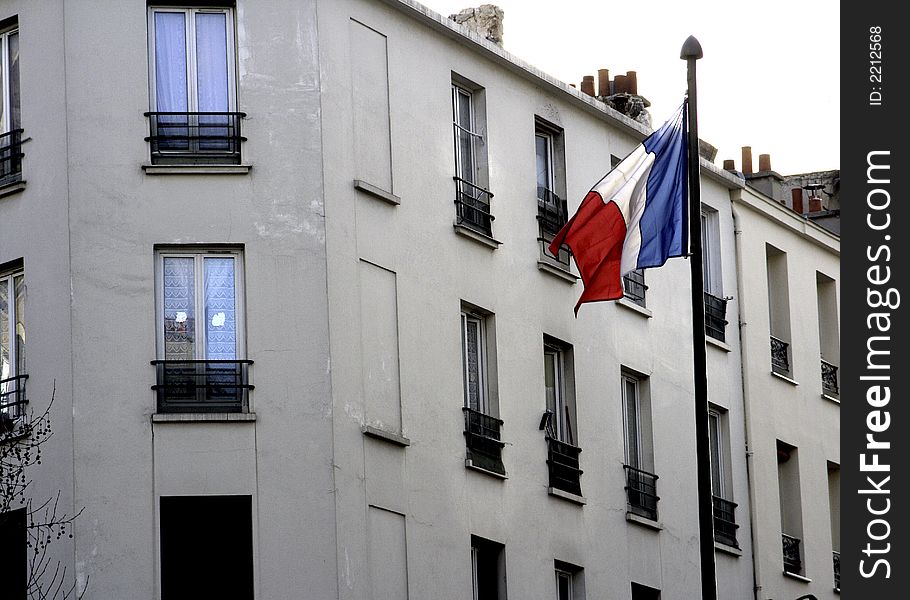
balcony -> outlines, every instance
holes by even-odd
[[[580,477],[582,473],[579,463],[580,448],[565,442],[547,436],[548,452],[549,486],[578,496],[582,496],[580,485]]]
[[[241,165],[241,143],[246,139],[241,134],[241,121],[247,114],[240,112],[146,112],[145,116],[149,117],[149,136],[144,139],[149,142],[152,165]]]
[[[784,572],[798,575],[802,573],[802,568],[800,546],[801,539],[786,534],[782,534],[782,544]]]
[[[718,542],[732,547],[739,548],[736,533],[738,526],[735,521],[735,509],[738,505],[733,502],[717,496],[713,496],[713,507],[714,539]]]
[[[625,488],[630,512],[651,520],[656,521],[658,516],[657,505],[659,498],[656,494],[656,483],[658,476],[628,465],[623,465],[626,472],[626,484]]]
[[[0,135],[0,184],[14,181],[20,177],[21,171],[23,154],[21,146],[23,129],[16,129]]]
[[[465,427],[464,434],[466,439],[467,457],[472,466],[504,476],[505,472],[501,454],[504,444],[501,440],[500,432],[503,421],[499,419],[464,406]]]
[[[550,243],[567,221],[567,206],[565,201],[549,189],[537,187],[538,211],[537,217],[539,228],[539,240],[543,255],[554,258],[564,267],[568,269],[570,253],[565,246],[560,247],[557,256],[552,256],[549,250]]]
[[[834,584],[834,589],[840,592],[840,552],[834,550],[832,553],[833,562]]]
[[[28,378],[28,374],[24,374],[13,377],[0,380],[0,435],[8,433],[14,429],[16,420],[24,415],[26,406],[28,402],[26,395],[26,382]]]
[[[788,343],[773,336],[770,337],[771,353],[771,360],[772,372],[787,376],[791,375],[790,374],[789,347]]]
[[[248,367],[254,362],[250,360],[155,360],[150,362],[156,369],[156,384],[151,387],[157,394],[157,413],[239,413],[248,411],[248,392],[255,387],[249,384]]]
[[[458,177],[454,177],[456,184],[456,224],[475,230],[487,236],[492,236],[491,222],[496,218],[490,212],[490,203],[493,196],[491,192]]]
[[[719,341],[725,342],[725,329],[728,322],[725,317],[726,311],[727,300],[723,298],[719,298],[705,291],[704,296],[705,322],[705,331],[706,335]]]
[[[624,297],[636,304],[642,307],[646,307],[646,292],[648,288],[644,281],[644,270],[637,269],[622,276],[623,283]]]
[[[821,376],[823,393],[830,396],[837,398],[839,394],[838,379],[838,367],[822,359],[820,362],[821,366]]]

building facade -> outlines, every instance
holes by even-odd
[[[103,1],[87,3],[0,1],[6,148],[0,150],[0,287],[8,333],[3,345],[4,412],[15,428],[32,413],[51,407],[54,433],[35,472],[33,498],[55,497],[75,519],[72,535],[51,544],[51,558],[67,568],[67,579],[87,598],[162,599],[227,592],[238,598],[620,598],[693,598],[700,594],[689,269],[685,259],[627,278],[627,298],[571,311],[582,287],[566,255],[550,256],[545,245],[597,178],[649,133],[641,123],[521,62],[495,44],[409,0],[202,2],[190,4]],[[773,513],[766,497],[750,493],[747,465],[748,388],[759,342],[737,332],[756,267],[736,253],[742,202],[763,202],[741,179],[703,160],[702,190],[711,436],[719,598],[754,598],[753,531]],[[800,464],[809,464],[812,443],[793,433],[764,433],[800,449]],[[808,517],[796,535],[813,551],[824,542]],[[773,554],[768,541],[754,562],[764,574]],[[766,215],[757,237],[778,235]],[[819,271],[836,281],[836,270],[828,263]],[[810,378],[809,360],[792,362]]]

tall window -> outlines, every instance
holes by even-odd
[[[472,600],[506,600],[505,552],[502,544],[475,536],[471,536],[472,586]]]
[[[188,250],[158,251],[158,362],[159,410],[163,412],[223,411],[236,412],[244,409],[247,386],[246,366],[251,362],[244,359],[242,256],[240,250]]]
[[[737,505],[732,500],[731,470],[729,463],[729,453],[727,421],[727,413],[721,409],[712,407],[709,411],[709,441],[714,521],[714,535],[716,541],[734,547],[738,547],[736,532],[738,526],[735,520],[735,509]]]
[[[717,211],[708,207],[704,207],[701,216],[702,259],[703,273],[705,324],[706,335],[720,341],[725,341],[726,317],[726,300],[723,293],[720,246],[719,241],[719,216]]]
[[[535,148],[536,182],[538,206],[539,241],[541,245],[541,256],[547,258],[556,260],[561,268],[569,268],[569,251],[563,247],[555,257],[549,253],[549,244],[567,220],[567,205],[565,199],[565,154],[563,129],[536,116],[535,121]]]
[[[782,541],[783,570],[788,573],[804,575],[804,567],[802,559],[802,520],[800,475],[798,449],[778,439],[777,444],[779,495]]]
[[[579,458],[581,450],[578,446],[577,437],[573,366],[572,346],[544,336],[544,375],[546,410],[542,424],[545,430],[548,447],[548,462],[550,487],[581,496],[580,479],[581,472]]]
[[[463,371],[465,402],[466,407],[484,414],[489,414],[490,406],[487,387],[485,317],[476,313],[462,312],[461,319],[462,325]]]
[[[454,137],[455,141],[456,223],[491,236],[493,216],[489,213],[492,195],[488,190],[484,137],[482,131],[484,127],[484,114],[483,89],[460,78],[453,78],[452,91]]]
[[[23,273],[19,271],[10,273],[0,273],[0,433],[4,433],[4,427],[10,427],[13,421],[25,413],[26,354],[25,304],[26,292]]]
[[[497,415],[495,376],[495,344],[493,315],[463,303],[461,315],[461,336],[463,368],[465,435],[467,452],[466,466],[501,475],[506,475],[501,454],[504,444],[501,440],[501,429],[503,422]]]
[[[770,334],[771,358],[772,372],[790,377],[793,372],[793,353],[790,347],[790,322],[789,291],[787,257],[786,253],[766,243],[766,257]]]
[[[556,600],[585,600],[584,572],[583,568],[558,560],[554,562],[555,568]]]
[[[656,482],[658,478],[654,473],[653,452],[651,429],[651,405],[648,391],[647,378],[630,372],[623,372],[622,380],[623,419],[624,427],[626,486],[630,512],[653,520],[657,520],[657,501]]]
[[[822,389],[823,395],[836,399],[839,397],[839,379],[838,375],[839,363],[839,345],[838,322],[837,292],[835,280],[817,271],[816,275],[819,336]]]
[[[827,462],[828,479],[829,501],[829,512],[831,532],[832,548],[832,563],[834,578],[834,588],[840,590],[840,549],[841,545],[840,540],[840,468],[838,463]]]
[[[0,32],[0,88],[2,88],[2,100],[0,100],[0,184],[4,179],[17,177],[21,170],[21,132],[19,61],[19,28],[15,27]]]
[[[187,155],[212,159],[239,156],[239,114],[236,110],[233,12],[226,8],[168,8],[150,8],[149,18],[150,68],[152,107],[150,115],[153,158],[166,158],[169,152],[184,160]]]

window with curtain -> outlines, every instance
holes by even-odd
[[[484,320],[482,316],[462,311],[461,319],[462,325],[463,371],[465,395],[465,406],[471,409],[489,415],[489,404],[487,396],[485,354],[485,341]]]
[[[24,392],[26,372],[25,361],[26,355],[25,303],[26,293],[23,272],[0,274],[0,414],[14,420],[24,413]]]
[[[18,179],[21,169],[21,122],[19,72],[19,33],[17,27],[0,32],[0,88],[2,95],[0,102],[0,182],[11,177]]]

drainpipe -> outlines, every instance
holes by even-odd
[[[754,588],[754,594],[755,600],[762,600],[761,572],[759,568],[759,543],[755,534],[756,530],[757,514],[755,498],[756,487],[754,474],[753,451],[750,439],[751,427],[751,402],[749,398],[748,370],[743,359],[745,344],[744,331],[748,323],[743,301],[746,297],[744,292],[743,279],[743,267],[741,241],[742,230],[740,228],[735,205],[731,193],[731,210],[733,218],[735,249],[735,258],[737,273],[737,293],[740,300],[738,304],[739,314],[739,325],[738,329],[741,355],[740,359],[745,428],[746,461],[750,517],[750,534],[752,542],[752,553]]]

